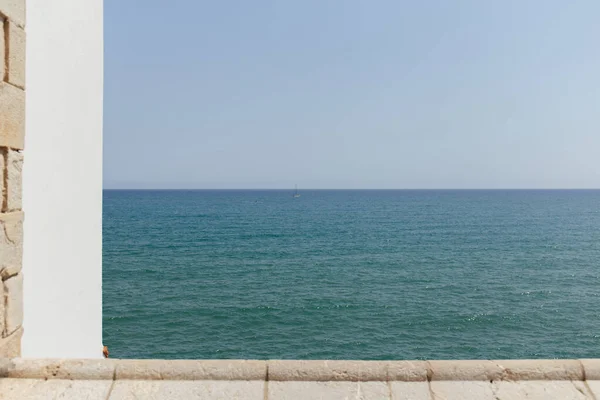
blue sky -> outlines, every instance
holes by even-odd
[[[585,1],[312,1],[105,0],[104,184],[106,188],[289,188],[297,184],[302,188],[600,188],[600,1]]]

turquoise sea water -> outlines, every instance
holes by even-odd
[[[115,358],[443,359],[454,358],[556,358],[600,357],[600,191],[301,191],[302,198],[292,199],[292,191],[104,191],[104,341]]]

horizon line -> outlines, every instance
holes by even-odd
[[[333,191],[337,190],[342,191],[448,191],[453,190],[476,191],[508,190],[515,191],[530,191],[534,190],[545,191],[554,190],[558,191],[573,190],[600,190],[600,188],[311,188],[299,189],[299,191]],[[112,190],[116,191],[120,190],[139,191],[218,191],[237,191],[241,190],[256,191],[270,191],[295,190],[292,188],[211,188],[107,188],[103,187],[102,190]]]

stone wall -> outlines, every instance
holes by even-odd
[[[600,360],[479,360],[411,361],[253,360],[104,360],[0,359],[0,397],[5,400],[39,398],[123,400],[128,399],[254,399],[258,400],[333,399],[379,400],[383,399],[444,400],[448,399],[499,400],[533,399],[554,400],[574,399],[588,400],[600,400]]]
[[[25,0],[0,0],[0,176],[0,191],[1,195],[0,219],[0,357],[15,357],[21,355],[21,339],[23,331],[23,290],[22,257],[23,226],[22,197],[22,172],[25,123]]]

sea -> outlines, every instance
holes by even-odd
[[[422,359],[600,358],[600,190],[300,190],[301,197],[293,198],[293,190],[170,190],[153,191],[105,190],[104,195],[103,230],[103,339],[114,358],[211,359],[359,359],[363,360]]]

